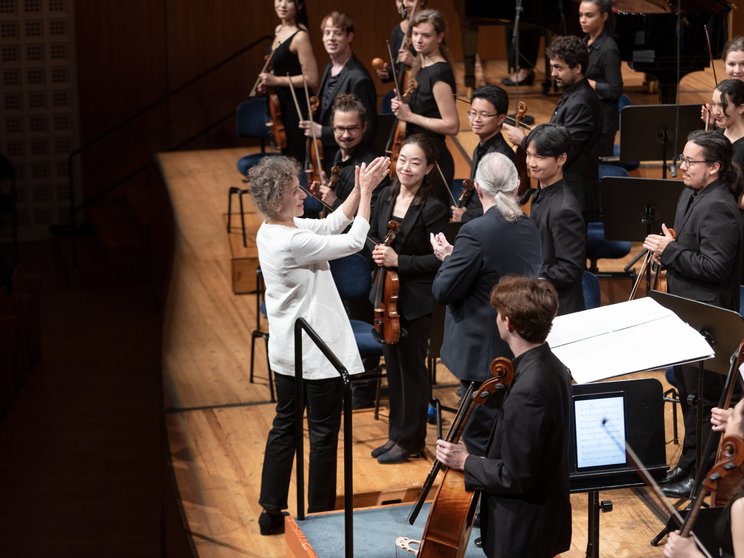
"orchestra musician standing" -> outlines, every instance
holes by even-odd
[[[412,46],[406,49],[402,48],[404,38],[408,32],[409,28],[409,18],[413,15],[414,9],[418,10],[426,8],[426,0],[394,0],[394,4],[398,13],[401,15],[401,22],[395,25],[391,33],[390,43],[391,51],[397,55],[394,71],[400,76],[404,67],[410,69],[413,64],[416,53]],[[376,68],[376,72],[383,83],[388,83],[393,81],[390,65],[388,62],[384,62],[380,68]]]
[[[391,102],[392,109],[397,119],[407,123],[406,135],[423,133],[431,139],[437,150],[437,159],[444,181],[436,168],[435,173],[440,182],[440,187],[450,189],[454,173],[454,162],[445,142],[446,136],[456,134],[459,129],[459,119],[455,104],[455,96],[456,86],[454,76],[447,55],[445,44],[446,21],[438,10],[426,9],[417,12],[410,22],[411,30],[412,44],[419,57],[420,69],[412,72],[416,85],[407,104],[395,96]],[[408,84],[400,84],[400,88],[406,88]]]
[[[613,156],[615,135],[619,127],[619,113],[618,102],[622,94],[623,86],[621,68],[622,61],[620,51],[615,41],[610,34],[612,29],[612,0],[583,0],[579,7],[579,19],[582,31],[586,34],[583,39],[587,46],[589,57],[585,74],[589,84],[596,92],[601,102],[603,119],[599,143],[598,156]]]
[[[486,457],[471,454],[463,443],[452,444],[443,440],[437,440],[436,458],[444,465],[464,472],[466,489],[481,490],[481,533],[483,549],[488,558],[551,558],[570,548],[572,525],[569,491],[569,413],[571,392],[569,371],[552,352],[546,340],[558,307],[557,294],[549,281],[523,277],[503,277],[490,295],[490,302],[495,310],[499,334],[514,354],[515,376],[505,394],[492,430]]]
[[[720,82],[713,92],[711,103],[711,115],[717,127],[732,144],[733,150],[732,161],[744,166],[744,81],[733,79],[728,79]]]
[[[396,167],[396,180],[379,194],[371,224],[371,235],[379,239],[385,238],[390,220],[399,222],[399,230],[391,247],[380,243],[374,248],[372,256],[376,265],[394,269],[399,277],[399,291],[397,303],[401,333],[399,341],[394,344],[382,344],[387,371],[390,409],[388,441],[371,452],[380,463],[399,463],[421,453],[425,444],[427,414],[430,390],[426,360],[433,307],[432,282],[441,262],[434,255],[430,241],[430,234],[441,232],[449,219],[447,207],[440,197],[441,187],[434,167],[437,155],[436,147],[427,135],[414,134],[403,141]]]
[[[490,292],[501,278],[508,275],[537,277],[542,261],[540,238],[535,224],[522,212],[517,200],[518,174],[513,162],[502,153],[487,153],[481,160],[475,178],[474,189],[485,211],[483,215],[464,224],[458,232],[454,248],[441,233],[431,237],[434,254],[443,262],[434,280],[432,291],[435,301],[446,306],[443,343],[441,350],[441,360],[460,381],[465,392],[472,381],[477,387],[490,377],[490,363],[497,356],[512,358],[513,354],[504,340],[500,338],[496,324],[496,313],[489,303]],[[496,416],[496,410],[490,405],[475,405],[462,436],[469,452],[476,455],[485,455],[491,428]]]
[[[467,115],[472,131],[479,137],[479,142],[473,152],[470,180],[474,181],[480,161],[489,153],[500,153],[508,157],[511,162],[516,163],[515,151],[509,146],[501,133],[502,127],[507,115],[509,103],[508,94],[501,88],[494,85],[487,85],[474,91],[471,98],[471,105]],[[484,214],[479,197],[471,192],[461,207],[452,207],[452,220],[456,222],[466,222]]]
[[[644,247],[652,253],[655,260],[666,268],[668,293],[733,310],[739,310],[740,260],[740,214],[737,204],[744,188],[740,166],[732,163],[732,145],[720,132],[699,130],[690,133],[682,155],[678,159],[685,188],[678,201],[674,225],[676,239],[664,223],[661,234],[651,234],[645,238]],[[685,429],[682,453],[676,466],[667,476],[668,485],[663,487],[664,494],[675,497],[689,497],[693,485],[695,470],[697,423],[695,406],[688,404],[688,396],[697,390],[698,366],[681,365],[673,367],[675,382],[679,392]],[[710,432],[709,414],[723,390],[724,376],[712,373],[703,373],[704,389],[702,396],[704,422],[702,435],[703,447]],[[705,456],[701,466],[705,467],[709,456]]]
[[[302,99],[305,79],[309,88],[313,90],[318,87],[318,68],[313,52],[308,30],[308,20],[304,0],[274,0],[274,9],[281,22],[275,29],[275,38],[272,48],[272,71],[259,73],[258,92],[266,92],[269,87],[277,94],[281,107],[281,112],[288,143],[281,152],[304,162],[306,149],[304,131],[299,127],[300,117],[297,113],[290,88],[295,88],[297,97]]]
[[[737,79],[744,82],[744,36],[738,36],[733,38],[724,45],[722,56],[724,61],[725,71],[729,79]]]
[[[374,135],[374,121],[376,114],[377,97],[373,81],[367,69],[352,52],[352,43],[355,32],[354,22],[345,14],[335,11],[324,17],[321,24],[322,40],[325,49],[330,58],[330,62],[323,73],[318,90],[319,107],[314,120],[304,120],[299,123],[306,136],[320,138],[323,150],[324,170],[328,174],[338,149],[331,123],[332,106],[337,96],[345,94],[354,94],[365,108],[367,115],[367,123],[364,133],[366,139],[370,140]]]
[[[358,252],[363,247],[369,227],[371,193],[389,170],[389,159],[381,157],[357,170],[355,189],[341,207],[324,219],[301,219],[305,194],[298,184],[299,164],[291,158],[279,156],[264,159],[249,171],[251,193],[258,208],[265,217],[256,236],[260,264],[266,285],[265,297],[269,328],[269,360],[275,379],[277,397],[276,414],[267,440],[262,471],[259,502],[263,509],[259,521],[261,535],[280,534],[284,529],[284,518],[295,451],[295,423],[305,413],[296,407],[294,347],[294,323],[301,317],[307,320],[352,375],[364,371],[350,324],[330,271],[328,261]],[[303,346],[302,362],[310,433],[310,447],[308,509],[311,513],[335,508],[338,435],[344,386],[342,380],[316,345],[307,341]],[[341,234],[351,224],[348,233]]]
[[[551,282],[556,289],[559,299],[558,314],[562,315],[585,309],[582,281],[586,258],[586,227],[581,214],[581,208],[573,193],[572,184],[563,172],[572,140],[564,127],[553,124],[544,124],[534,128],[525,140],[527,165],[531,176],[539,181],[538,187],[533,197],[530,216],[538,227],[542,246],[542,264],[539,275]]]
[[[563,91],[549,122],[563,126],[570,133],[571,147],[563,172],[567,184],[572,190],[579,203],[586,221],[596,218],[600,207],[598,181],[598,143],[602,128],[602,110],[599,98],[586,79],[585,74],[589,57],[586,44],[576,36],[562,36],[555,39],[549,46],[546,53],[550,60],[552,78]],[[519,128],[504,123],[504,127],[511,142],[515,145],[521,145],[525,135]]]

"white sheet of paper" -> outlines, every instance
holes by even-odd
[[[575,380],[579,383],[585,383],[639,371],[661,368],[670,365],[707,359],[714,357],[714,352],[702,336],[673,313],[649,297],[616,304],[557,317],[547,341],[558,358],[569,367]]]

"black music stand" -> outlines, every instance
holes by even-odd
[[[624,108],[620,114],[620,160],[629,161],[650,161],[659,160],[663,161],[662,178],[666,178],[667,162],[682,151],[687,141],[687,135],[692,131],[700,129],[702,125],[700,118],[700,105],[631,105]],[[676,177],[676,168],[671,174]]]
[[[600,199],[602,199],[605,236],[606,240],[621,240],[642,242],[649,234],[660,233],[662,222],[671,227],[675,217],[677,201],[684,186],[679,181],[625,177],[603,177],[600,182]],[[627,274],[635,263],[646,253],[644,249],[623,269]],[[650,291],[650,276],[651,272],[649,267],[646,279],[646,289]]]
[[[698,361],[698,372],[697,393],[695,397],[697,414],[696,459],[696,474],[690,501],[690,507],[704,477],[703,465],[709,456],[703,454],[702,440],[703,416],[703,374],[707,372],[726,375],[739,373],[730,364],[730,356],[737,351],[744,336],[744,320],[737,312],[674,295],[657,291],[651,291],[650,297],[673,312],[695,329],[700,332],[715,352],[715,356],[705,361]],[[655,546],[673,527],[671,519],[666,526],[650,543]],[[734,380],[729,376],[726,383]]]
[[[572,385],[571,427],[570,486],[571,492],[588,492],[588,537],[586,557],[599,558],[599,511],[607,512],[613,510],[611,501],[599,501],[599,491],[604,490],[640,486],[644,484],[632,463],[628,462],[625,452],[625,443],[635,451],[652,476],[657,479],[663,478],[667,468],[665,451],[662,383],[653,378]],[[605,424],[612,425],[611,434],[605,432]],[[609,413],[610,409],[616,409],[616,414]],[[581,404],[588,406],[582,410]]]

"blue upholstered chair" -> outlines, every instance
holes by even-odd
[[[589,271],[596,274],[598,270],[597,260],[605,258],[608,259],[617,259],[625,257],[631,251],[631,243],[627,241],[609,241],[605,239],[604,228],[604,224],[600,221],[588,222],[587,233],[587,258],[590,262]],[[605,176],[615,176],[628,177],[628,172],[619,166],[599,164],[599,176],[600,180]]]
[[[256,307],[256,325],[251,334],[251,357],[249,379],[250,383],[254,383],[255,340],[261,337],[264,341],[265,345],[266,362],[271,401],[275,403],[275,397],[273,375],[269,359],[269,350],[268,343],[269,335],[268,331],[263,330],[261,326],[261,318],[268,319],[264,295],[265,289],[261,271],[259,267],[257,270],[256,297],[255,303]]]
[[[235,131],[237,136],[241,138],[252,139],[258,139],[260,142],[261,152],[244,156],[239,159],[237,164],[238,170],[241,175],[245,176],[250,168],[256,165],[263,158],[269,156],[277,155],[277,153],[266,153],[266,141],[270,136],[269,129],[267,126],[268,117],[266,99],[262,97],[258,97],[241,102],[236,109],[235,122]]]
[[[640,165],[640,161],[623,161],[619,160],[611,164],[629,171],[637,169]],[[625,107],[632,105],[631,99],[626,95],[622,95],[618,101],[618,109],[621,113]],[[613,149],[613,156],[620,157],[620,144],[614,144]]]
[[[601,297],[599,280],[596,275],[588,271],[583,271],[582,284],[585,306],[587,310],[599,307],[601,304]]]

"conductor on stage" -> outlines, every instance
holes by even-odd
[[[507,390],[491,436],[486,457],[470,455],[463,443],[454,444],[437,440],[436,458],[445,465],[464,472],[466,488],[482,490],[481,515],[481,533],[484,553],[490,558],[550,558],[570,548],[572,523],[569,493],[569,437],[570,375],[568,370],[554,355],[545,341],[557,311],[557,294],[549,281],[522,277],[505,277],[493,290],[490,301],[497,313],[498,332],[514,353],[515,376]]]

